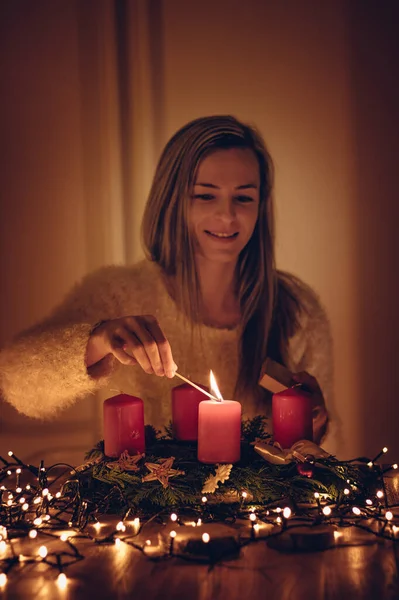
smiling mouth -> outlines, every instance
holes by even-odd
[[[238,236],[238,232],[237,232],[230,234],[219,232],[213,232],[206,230],[204,232],[211,236],[218,239],[234,239]]]

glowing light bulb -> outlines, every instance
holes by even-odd
[[[392,465],[392,469],[396,470],[397,468],[398,470],[398,465],[399,464],[395,463]]]
[[[257,534],[260,528],[260,525],[257,523],[256,522],[253,526],[253,529]]]
[[[0,588],[4,588],[7,582],[7,575],[4,573],[0,573]]]
[[[210,540],[210,535],[207,533],[203,533],[202,536],[202,540],[204,543],[208,543]]]
[[[289,507],[285,507],[283,511],[283,515],[287,520],[291,515],[291,509]]]
[[[44,488],[42,491],[42,495],[44,496],[47,496],[49,492],[48,488]]]
[[[279,515],[276,519],[277,524],[278,523],[281,523],[282,520],[280,516]]]
[[[173,530],[169,532],[171,533],[169,534],[172,539],[174,539],[175,538],[177,534],[176,531]]]
[[[151,540],[147,539],[145,543],[145,545],[150,546],[151,546]]]
[[[391,511],[387,511],[385,514],[385,518],[389,521],[393,519],[393,513]]]
[[[13,452],[11,451],[12,450],[8,451],[8,456],[11,457],[13,456]]]
[[[67,541],[69,536],[67,535],[69,534],[63,533],[60,536],[60,540],[64,542],[66,542]]]
[[[122,531],[123,533],[126,529],[126,528],[123,522],[121,521],[117,523],[116,530],[118,531]]]
[[[252,522],[256,521],[256,517],[257,518],[255,514],[256,513],[251,513],[249,517]]]
[[[377,497],[381,499],[384,495],[383,491],[382,490],[378,490],[376,494]]]
[[[387,453],[388,452],[388,448],[386,447],[385,447],[382,449],[383,453]]]
[[[16,471],[17,474],[21,474],[22,471],[21,468],[17,468]]]
[[[347,488],[344,489],[344,494],[347,495],[351,494],[350,493],[350,490]]]
[[[34,504],[39,504],[41,502],[41,498],[40,497],[36,497],[33,501]]]
[[[25,503],[25,498],[23,497],[22,496],[19,500],[20,503],[23,504]]]
[[[97,521],[94,525],[94,529],[95,528],[98,533],[99,531],[100,530],[102,525],[101,523]]]
[[[29,531],[29,536],[32,540],[33,539],[37,537],[37,531],[34,529],[33,529]]]
[[[22,492],[22,488],[21,487],[17,487],[16,489],[16,493],[21,493]]]
[[[246,491],[243,491],[242,494],[242,496],[244,499],[247,498],[248,495]]]
[[[56,498],[60,498],[61,496],[61,492],[57,492],[55,496]]]
[[[372,468],[373,466],[373,462],[371,461],[370,460],[367,464],[368,467]]]
[[[177,521],[177,517],[178,518],[176,514],[174,513],[173,512],[170,516],[170,518],[173,522]]]
[[[205,503],[207,502],[207,497],[205,496],[202,497],[202,502]]]
[[[332,512],[330,507],[329,506],[325,506],[322,510],[323,514],[326,516],[327,516],[331,515],[331,511]]]
[[[366,499],[366,504],[370,506],[372,505],[372,501],[370,499]]]
[[[37,526],[41,525],[42,523],[42,519],[39,517],[38,517],[34,519],[33,524]]]
[[[45,558],[47,556],[48,552],[47,547],[44,545],[40,546],[40,547],[38,552],[41,557],[41,558]]]
[[[120,548],[122,542],[121,542],[120,538],[115,538],[115,546],[118,548]]]
[[[65,590],[67,586],[67,582],[68,582],[66,575],[64,573],[60,573],[57,578],[57,585],[61,590]]]
[[[352,508],[352,512],[356,515],[358,516],[362,513],[361,512],[359,508],[355,506],[355,507]]]
[[[201,526],[202,525],[202,521],[200,517],[197,521],[197,526]]]
[[[320,497],[320,495],[317,491],[316,493],[315,491],[314,496],[316,499]]]
[[[30,484],[27,484],[25,487],[26,490],[30,490],[31,488]]]
[[[29,509],[29,505],[28,503],[24,503],[22,506],[22,510],[27,511]]]

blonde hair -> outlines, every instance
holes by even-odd
[[[234,148],[246,148],[253,151],[258,160],[260,175],[260,197],[258,218],[252,237],[239,256],[236,271],[236,293],[240,304],[241,318],[239,329],[239,367],[235,395],[255,394],[259,392],[258,382],[263,362],[268,355],[283,362],[289,333],[286,323],[293,321],[293,313],[289,310],[289,319],[285,319],[283,310],[282,317],[276,318],[276,299],[283,300],[288,297],[280,283],[275,267],[274,242],[274,214],[272,194],[274,170],[272,161],[261,136],[255,128],[242,123],[231,115],[199,118],[187,124],[175,133],[164,149],[158,163],[142,221],[142,241],[147,257],[159,264],[167,279],[173,280],[174,298],[180,308],[194,326],[200,320],[200,288],[195,266],[193,241],[188,228],[188,212],[191,193],[200,161],[216,150]]]

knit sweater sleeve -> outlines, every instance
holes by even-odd
[[[78,398],[94,392],[107,383],[116,365],[114,357],[110,354],[90,369],[86,369],[85,360],[86,349],[92,327],[100,320],[121,317],[121,308],[118,293],[119,285],[126,285],[126,278],[121,277],[122,267],[105,267],[87,276],[81,283],[76,285],[60,305],[46,319],[20,334],[0,351],[0,387],[3,397],[20,412],[30,417],[49,418],[70,405]]]
[[[316,378],[322,392],[322,396],[316,395],[313,411],[313,425],[315,441],[319,443],[330,429],[335,417],[333,391],[333,344],[329,319],[316,293],[300,281],[299,288],[299,299],[302,307],[299,317],[299,326],[295,335],[291,338],[289,346],[289,367],[295,372],[305,371]]]

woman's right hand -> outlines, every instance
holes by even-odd
[[[128,316],[106,321],[94,329],[89,339],[86,357],[86,366],[89,367],[96,363],[108,354],[113,354],[123,365],[131,365],[138,364],[146,373],[161,376],[165,375],[170,378],[174,377],[177,367],[174,362],[170,345],[163,332],[156,318],[151,315],[141,315],[139,316]]]

